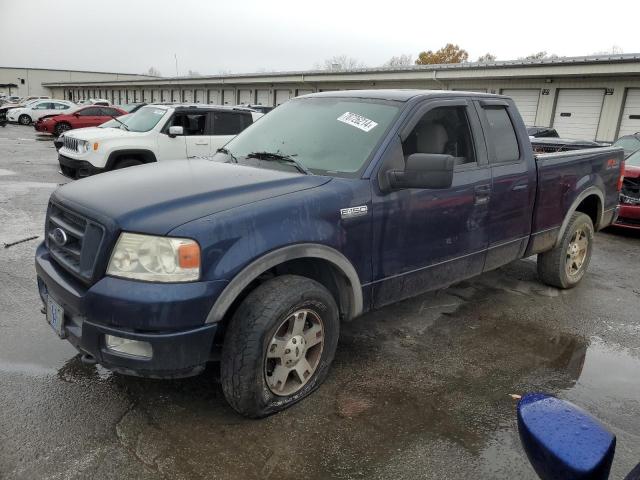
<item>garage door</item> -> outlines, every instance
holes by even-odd
[[[300,96],[309,94],[313,93],[313,90],[307,89],[298,89],[297,91],[297,95],[295,96]]]
[[[626,135],[632,134],[640,131],[640,89],[636,88],[637,89],[628,89],[622,117],[618,136],[620,137]]]
[[[181,100],[180,90],[178,89],[173,89],[172,92],[172,96],[171,101],[174,102],[180,102]]]
[[[239,100],[239,104],[243,105],[247,105],[251,103],[251,90],[247,89],[240,89],[238,94]]]
[[[560,89],[558,95],[553,124],[553,126],[562,138],[578,140],[595,140],[599,123],[604,97],[604,89]]]
[[[223,90],[223,104],[226,105],[234,105],[236,104],[234,96],[234,90]]]
[[[188,89],[183,91],[183,101],[187,103],[192,103],[193,101],[193,90]]]
[[[196,90],[195,91],[195,102],[198,103],[205,103],[205,91],[202,89],[198,89]]]
[[[269,100],[269,90],[261,89],[257,90],[256,91],[256,104],[260,105],[264,105],[266,106],[270,105]]]
[[[540,89],[504,89],[501,94],[511,97],[514,101],[526,126],[534,126],[535,124],[540,94]]]
[[[160,101],[165,102],[170,102],[171,100],[171,95],[170,90],[166,89],[162,89],[164,90],[161,90],[161,97]]]
[[[160,91],[161,90],[155,89],[153,90],[152,91],[152,102],[156,103],[161,101]]]
[[[220,103],[220,91],[218,90],[217,90],[212,89],[208,90],[208,103],[211,104],[219,105]]]
[[[291,91],[289,90],[276,90],[275,93],[275,105],[277,106],[282,104],[289,100],[291,95]]]

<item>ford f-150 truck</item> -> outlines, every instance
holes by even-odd
[[[573,288],[584,276],[592,255],[594,232],[614,222],[621,184],[622,149],[602,148],[535,156],[521,118],[512,100],[502,96],[444,91],[376,90],[319,93],[297,98],[282,105],[238,135],[210,159],[194,159],[139,166],[67,184],[52,193],[46,217],[45,240],[36,250],[36,265],[39,290],[50,326],[79,350],[85,360],[124,374],[171,378],[201,373],[209,360],[219,360],[223,390],[231,406],[245,416],[260,417],[282,410],[311,393],[324,381],[336,351],[341,322],[426,291],[440,288],[537,253],[539,279],[558,288]]]

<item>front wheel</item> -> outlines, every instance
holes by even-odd
[[[250,418],[260,418],[285,409],[307,396],[320,386],[326,377],[336,351],[339,333],[339,318],[337,305],[331,293],[321,284],[308,278],[292,275],[284,275],[267,281],[251,292],[239,306],[229,324],[222,351],[221,372],[223,390],[229,404],[239,413]]]
[[[55,135],[59,137],[61,135],[65,132],[71,129],[71,125],[65,122],[61,122],[55,125],[54,131]]]
[[[114,170],[117,169],[121,169],[134,166],[141,165],[144,163],[140,160],[136,159],[126,159],[126,158],[118,161],[113,168]]]
[[[537,264],[538,275],[544,283],[563,289],[573,288],[580,282],[587,270],[592,254],[593,247],[594,229],[591,218],[586,214],[576,211],[571,217],[558,246],[552,250],[538,255]]]
[[[31,117],[30,116],[26,114],[23,114],[19,116],[18,121],[21,125],[30,125],[32,121]]]

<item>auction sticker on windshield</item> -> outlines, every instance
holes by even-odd
[[[344,114],[337,118],[337,120],[346,124],[353,126],[362,130],[368,132],[378,125],[376,122],[358,114],[349,112],[345,112]]]

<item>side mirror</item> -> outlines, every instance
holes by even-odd
[[[389,183],[391,187],[396,189],[403,188],[417,188],[440,189],[450,188],[452,184],[455,159],[450,155],[416,153],[409,156],[406,161],[404,170],[391,170],[387,172]]]
[[[73,115],[74,117],[78,117],[80,116],[78,112],[74,112]]]
[[[517,407],[518,430],[522,444],[531,464],[540,478],[544,480],[577,479],[604,480],[608,478],[615,452],[616,440],[615,435],[587,412],[569,402],[542,393],[528,393],[521,398]]]
[[[183,135],[184,131],[182,126],[170,126],[169,129],[168,136],[172,138]]]

